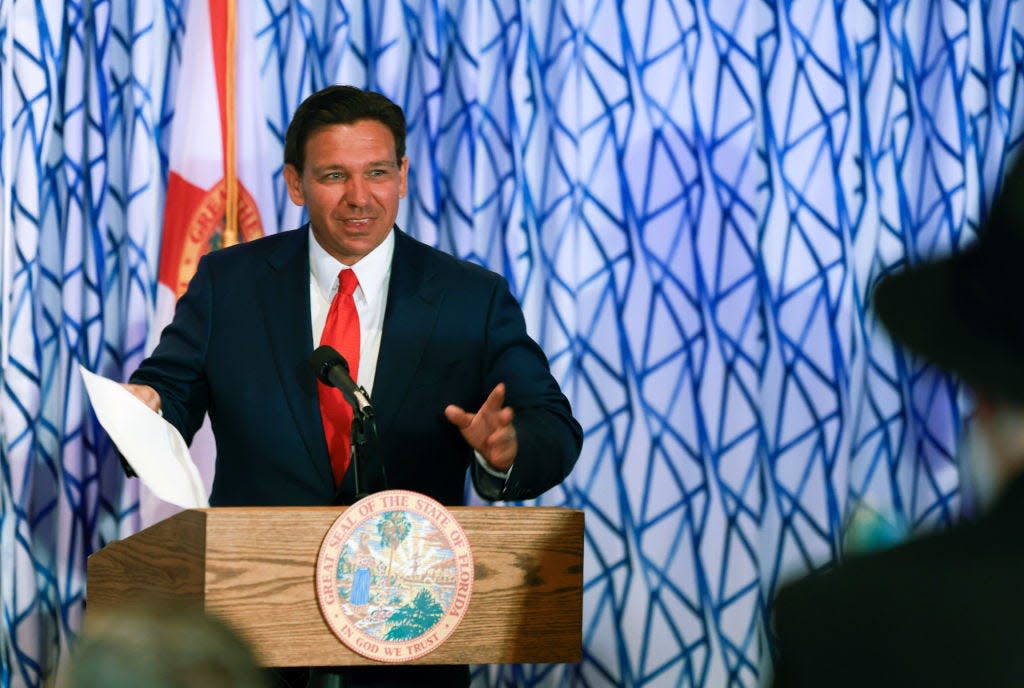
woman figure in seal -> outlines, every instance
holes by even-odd
[[[369,547],[369,534],[364,531],[360,536],[359,544],[354,559],[354,573],[349,598],[351,606],[359,608],[364,615],[365,609],[370,600],[370,590],[371,568],[375,562]]]

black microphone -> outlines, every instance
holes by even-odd
[[[309,361],[318,379],[328,385],[338,388],[353,407],[362,412],[372,407],[364,389],[356,384],[349,374],[349,366],[346,360],[334,349],[328,345],[322,345],[312,352]]]

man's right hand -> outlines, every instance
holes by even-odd
[[[159,395],[155,389],[147,385],[125,383],[122,386],[149,407],[153,411],[159,413],[161,409],[161,400]]]

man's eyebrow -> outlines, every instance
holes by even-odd
[[[347,171],[349,166],[341,164],[330,163],[313,168],[316,173],[324,173],[334,171]],[[384,159],[385,160],[373,161],[366,163],[365,168],[374,168],[383,166],[396,168],[400,165],[396,161]]]

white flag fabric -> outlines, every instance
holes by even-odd
[[[251,3],[228,0],[201,0],[189,3],[182,52],[182,61],[177,80],[169,159],[169,171],[154,325],[150,332],[149,351],[156,345],[162,328],[170,322],[177,298],[185,291],[202,255],[227,244],[254,239],[276,230],[272,181],[277,156],[264,143],[265,129]],[[209,493],[214,475],[215,449],[208,419],[192,441],[192,452]],[[141,525],[150,525],[178,511],[143,488],[140,494]],[[238,198],[234,224],[227,219],[233,184]]]

